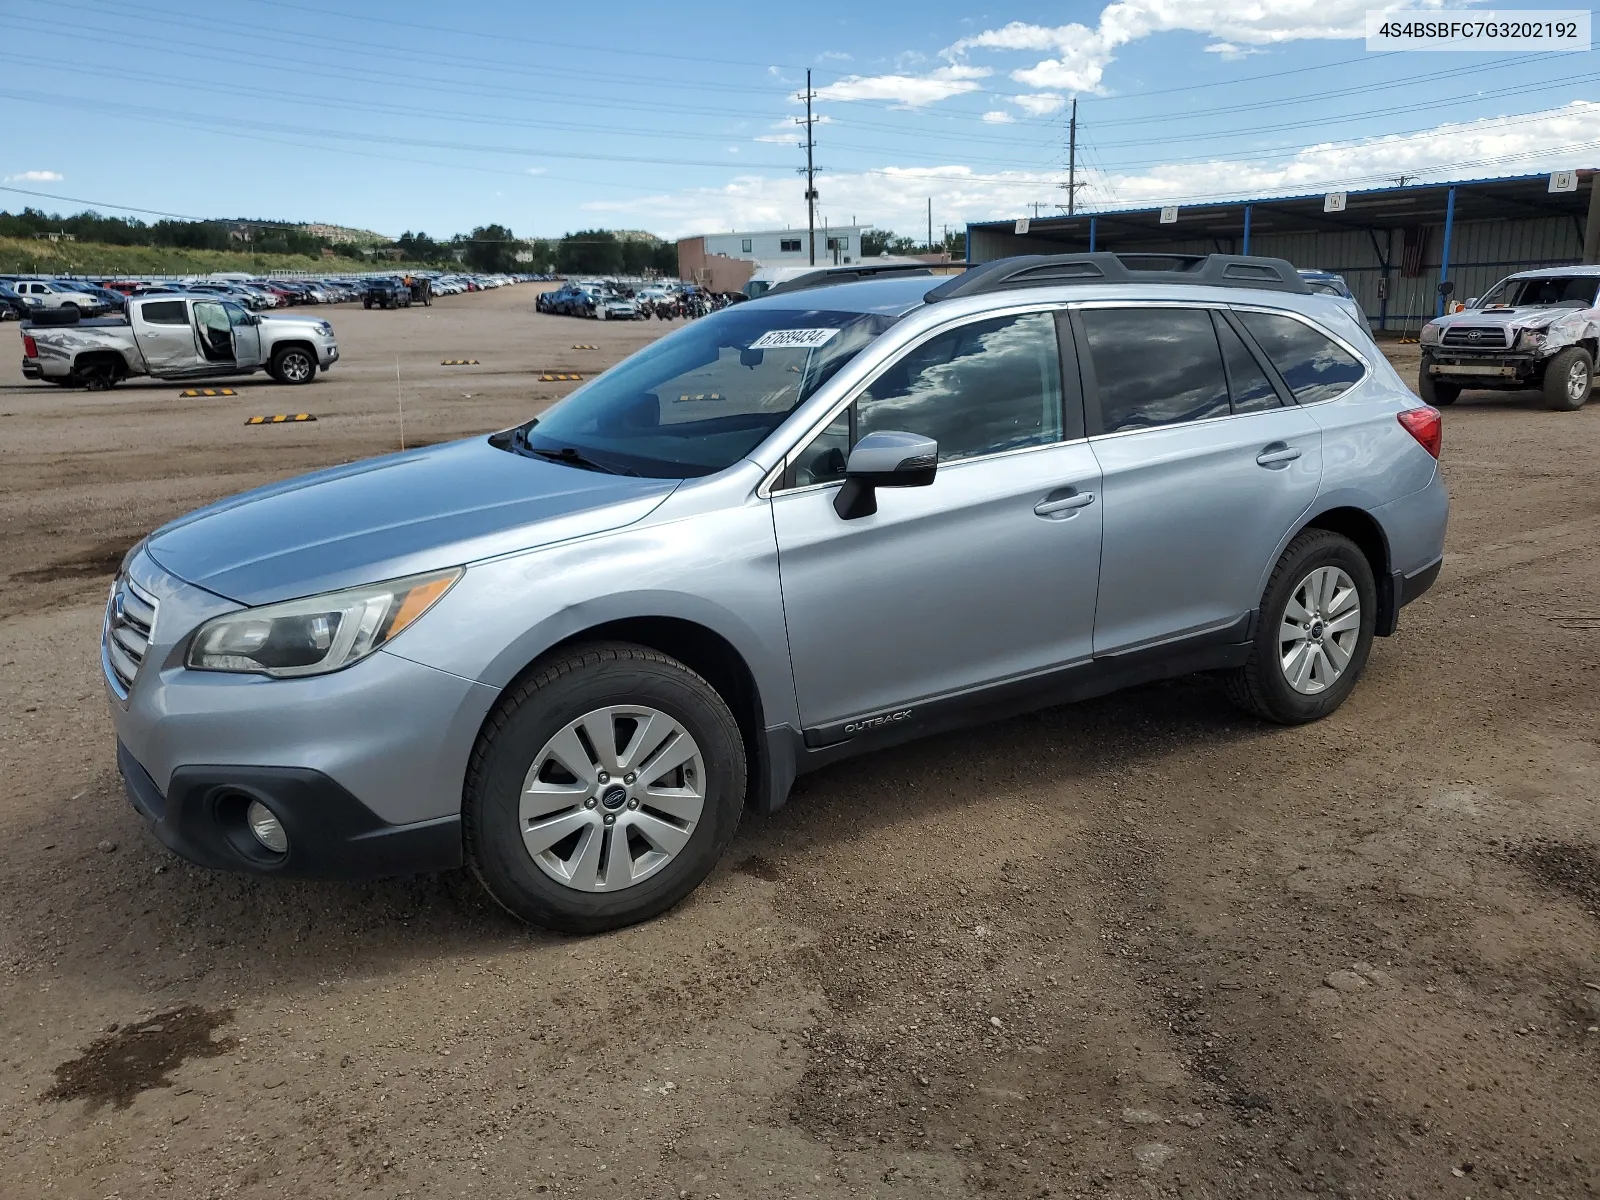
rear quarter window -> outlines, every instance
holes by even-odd
[[[1365,368],[1356,358],[1330,338],[1305,323],[1290,317],[1251,311],[1237,311],[1237,316],[1249,331],[1300,403],[1307,404],[1332,399],[1355,385],[1364,376]]]
[[[189,324],[185,301],[174,301],[148,302],[143,305],[141,312],[145,322],[155,324],[184,325]]]

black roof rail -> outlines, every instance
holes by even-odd
[[[819,269],[777,284],[763,293],[763,297],[830,285],[870,279],[886,275],[932,276],[930,264],[918,263],[881,264],[859,264]],[[936,265],[942,266],[965,266],[963,262]]]
[[[1181,254],[1096,252],[1079,254],[1014,256],[982,264],[931,289],[924,298],[929,304],[952,298],[1006,290],[1074,284],[1148,283],[1263,289],[1306,294],[1311,291],[1288,261],[1275,258],[1222,254],[1196,255]]]

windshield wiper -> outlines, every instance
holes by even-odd
[[[584,455],[573,447],[567,446],[552,449],[527,446],[525,440],[526,452],[553,461],[610,474],[635,476],[639,473],[619,465],[603,463]]]

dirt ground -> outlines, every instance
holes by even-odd
[[[1309,729],[1274,729],[1236,715],[1203,678],[1157,685],[856,760],[806,778],[776,817],[746,820],[723,866],[679,909],[652,924],[593,940],[560,939],[513,925],[461,874],[339,886],[245,880],[184,865],[155,844],[120,793],[95,647],[105,587],[122,551],[151,527],[200,503],[271,479],[399,446],[439,440],[514,423],[568,388],[537,373],[595,371],[662,329],[535,316],[530,285],[395,312],[331,311],[345,358],[326,379],[299,390],[245,380],[236,398],[180,399],[171,384],[87,394],[22,383],[0,387],[0,1181],[5,1197],[877,1197],[1592,1196],[1600,1187],[1600,462],[1600,407],[1550,414],[1531,397],[1469,396],[1447,413],[1444,458],[1455,504],[1442,580],[1375,649],[1364,682],[1337,715]],[[305,410],[317,423],[247,429],[245,416]]]

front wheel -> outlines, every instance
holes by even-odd
[[[706,681],[681,663],[646,647],[621,642],[582,646],[546,664],[507,696],[487,721],[469,766],[462,810],[467,861],[492,897],[518,918],[559,932],[581,934],[610,930],[655,917],[680,901],[708,875],[732,839],[744,802],[747,763],[738,725],[723,699]]]
[[[1435,379],[1429,372],[1430,361],[1425,355],[1421,363],[1419,377],[1418,394],[1424,402],[1437,407],[1452,405],[1458,398],[1462,389],[1459,385]]]
[[[289,346],[281,348],[273,354],[269,370],[274,379],[281,383],[289,385],[300,385],[308,383],[314,379],[317,368],[316,360],[308,349],[300,346]]]
[[[1224,677],[1228,695],[1242,709],[1261,718],[1283,724],[1300,724],[1323,718],[1340,706],[1352,691],[1366,663],[1375,629],[1376,589],[1371,567],[1362,551],[1346,537],[1328,530],[1310,529],[1297,536],[1282,554],[1263,595],[1249,660]]]
[[[1593,385],[1594,361],[1583,347],[1572,346],[1561,351],[1552,358],[1546,367],[1543,383],[1543,391],[1547,406],[1552,410],[1573,411],[1582,408],[1589,398]]]

